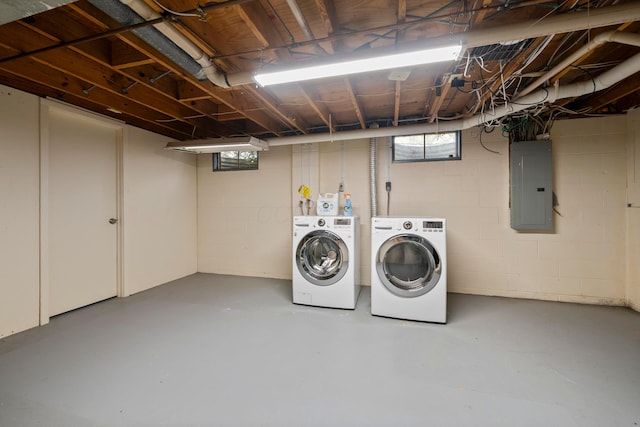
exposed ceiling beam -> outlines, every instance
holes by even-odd
[[[400,80],[395,82],[394,101],[394,112],[393,125],[398,127],[400,108],[401,88],[401,84]]]
[[[292,129],[297,130],[301,133],[305,134],[308,133],[308,124],[302,119],[290,113],[280,105],[277,100],[273,99],[267,92],[256,87],[248,85],[245,89],[248,93],[250,93],[260,101],[264,105],[268,107],[272,113],[279,117],[282,122]]]
[[[336,130],[335,125],[330,118],[330,111],[324,106],[321,108],[313,99],[302,85],[297,84],[297,86],[305,100],[322,121],[332,132]]]
[[[43,52],[32,58],[21,58],[1,65],[6,66],[23,63],[32,59],[42,66],[50,67],[68,75],[97,86],[109,92],[117,98],[126,101],[124,105],[130,105],[135,102],[124,93],[124,89],[131,86],[132,82],[130,78],[119,71],[112,68],[89,57],[80,49],[74,46],[53,51]],[[182,121],[203,130],[211,130],[211,124],[199,119],[183,119],[197,114],[193,110],[185,108],[180,104],[167,99],[158,98],[148,107],[171,117],[178,117]],[[6,29],[10,28],[13,36],[21,38],[23,47],[28,45],[28,49],[37,48],[47,43],[57,42],[56,37],[49,35],[45,37],[41,31],[36,31],[28,24],[22,21],[18,21],[1,28]],[[142,93],[144,98],[153,99],[153,93],[149,88],[142,85],[134,88],[138,93]],[[72,73],[67,69],[70,62],[76,66]],[[215,136],[216,134],[204,134],[201,136]]]
[[[451,79],[449,74],[445,74],[442,78],[444,82],[441,81],[439,85],[439,89],[440,90],[436,89],[436,96],[434,100],[431,104],[428,114],[429,119],[429,123],[433,123],[437,119],[438,113],[451,87]]]
[[[215,87],[212,83],[205,81],[200,81],[195,78],[181,69],[171,62],[159,57],[155,50],[150,47],[147,48],[140,44],[139,40],[135,35],[128,33],[120,33],[116,36],[133,47],[140,50],[144,54],[152,58],[168,70],[172,70],[175,74],[181,76],[187,81],[203,92],[211,96],[211,98],[233,110],[238,111],[247,119],[252,121],[264,129],[276,135],[280,135],[277,125],[268,115],[260,111],[248,111],[252,109],[240,108],[234,99],[233,91],[225,91]],[[98,23],[105,28],[109,27],[95,17],[97,11],[93,8],[85,9],[76,4],[68,5],[82,14],[84,18]],[[231,1],[231,0],[222,4],[237,4],[244,3],[247,1]]]
[[[366,129],[366,124],[363,113],[363,109],[353,89],[352,81],[346,76],[343,80],[345,84],[348,94],[359,122],[362,129]]]

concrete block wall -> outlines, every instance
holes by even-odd
[[[510,228],[508,140],[498,130],[488,134],[475,129],[463,132],[462,160],[403,164],[389,163],[389,138],[378,139],[377,193],[378,215],[387,215],[387,195],[384,184],[388,178],[392,183],[389,214],[397,216],[421,216],[444,217],[448,222],[449,289],[454,292],[600,304],[626,305],[630,294],[636,295],[638,286],[629,287],[629,274],[638,283],[638,273],[628,269],[629,222],[626,204],[627,120],[625,116],[557,121],[552,129],[554,188],[559,204],[554,218],[555,230],[550,233],[521,233]],[[212,173],[210,156],[199,156],[199,271],[284,278],[291,278],[291,216],[300,214],[298,188],[302,183],[311,187],[313,201],[319,193],[337,191],[341,179],[352,196],[355,214],[361,217],[361,279],[363,285],[370,285],[370,252],[369,139],[273,148],[261,160],[261,170],[257,172]]]
[[[292,211],[291,206],[291,147],[275,147],[259,154],[259,171],[236,171],[212,172],[212,155],[198,155],[198,271],[202,272],[260,277],[291,278]]]

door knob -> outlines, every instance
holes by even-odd
[[[110,224],[116,224],[118,221],[118,219],[116,218],[110,218],[109,221]]]

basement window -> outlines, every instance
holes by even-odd
[[[393,163],[430,161],[457,160],[461,160],[461,136],[459,131],[453,132],[444,132],[436,134],[423,134],[400,136],[394,136],[392,141]]]
[[[258,151],[223,151],[225,152],[213,153],[213,171],[229,171],[252,170],[258,170],[259,156]]]

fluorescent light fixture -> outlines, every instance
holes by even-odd
[[[393,52],[374,57],[359,58],[353,59],[354,55],[333,62],[277,71],[256,73],[253,77],[258,84],[264,86],[301,81],[381,70],[400,68],[425,64],[456,60],[460,57],[463,47],[460,43],[446,46],[405,52]]]
[[[215,138],[183,141],[169,142],[165,148],[169,150],[190,152],[195,154],[220,152],[227,151],[257,151],[268,150],[268,142],[254,137],[233,137],[231,138]]]

